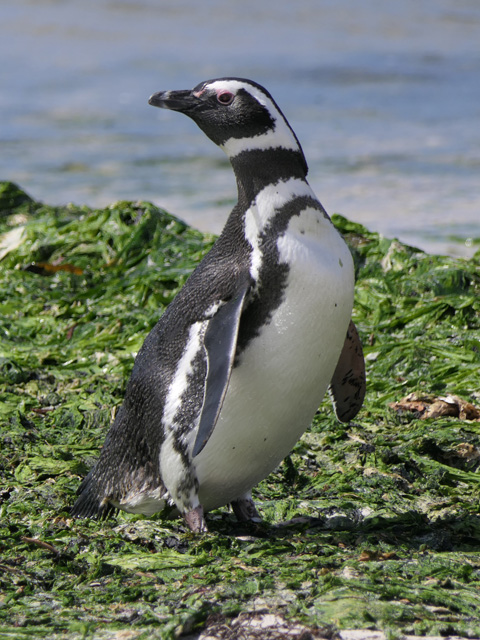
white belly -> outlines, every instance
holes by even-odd
[[[243,495],[273,470],[291,450],[302,434],[309,426],[330,382],[344,342],[352,310],[354,280],[352,259],[344,241],[318,210],[307,209],[292,219],[286,233],[277,241],[281,259],[291,265],[283,301],[275,311],[269,324],[250,342],[241,356],[240,365],[234,368],[218,422],[206,446],[194,461],[199,482],[199,499],[206,511],[223,505]]]

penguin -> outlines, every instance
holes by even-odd
[[[351,253],[306,180],[308,166],[298,138],[269,92],[255,81],[229,77],[203,81],[191,90],[155,92],[148,104],[186,114],[228,156],[237,181],[238,199],[218,239],[149,333],[137,355],[122,405],[107,435],[98,460],[79,487],[77,499],[71,512],[73,516],[105,518],[117,509],[148,515],[174,504],[193,533],[207,532],[206,512],[230,504],[239,522],[260,519],[250,492],[282,462],[310,424],[328,389],[338,420],[348,423],[362,407],[365,391],[365,370],[361,342],[351,318],[354,292],[354,271]]]

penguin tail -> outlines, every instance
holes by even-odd
[[[78,518],[93,518],[103,520],[114,515],[119,510],[112,505],[99,486],[95,478],[91,472],[83,481],[77,491],[78,496],[76,501],[70,511],[70,516]]]

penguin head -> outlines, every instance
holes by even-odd
[[[154,93],[148,101],[151,105],[181,112],[190,117],[213,142],[222,148],[229,158],[233,159],[242,152],[280,148],[300,153],[306,174],[308,169],[300,143],[285,117],[267,90],[260,85],[250,80],[238,78],[221,78],[202,82],[191,90],[169,91]]]

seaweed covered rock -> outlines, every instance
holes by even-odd
[[[7,182],[0,182],[0,220],[7,217],[15,212],[17,212],[20,207],[36,204],[34,200],[14,183],[6,181]]]
[[[363,410],[353,424],[339,425],[326,402],[319,409],[319,417],[282,466],[258,486],[256,497],[267,520],[261,528],[241,529],[225,514],[212,514],[210,537],[194,541],[177,523],[122,514],[116,522],[70,521],[66,507],[72,504],[76,487],[95,457],[122,396],[135,354],[149,330],[214,241],[150,203],[119,202],[102,209],[75,206],[53,207],[34,201],[12,183],[0,183],[0,566],[0,626],[14,637],[19,629],[38,638],[75,637],[80,624],[85,637],[95,637],[97,628],[169,638],[212,623],[212,612],[223,620],[247,611],[280,612],[311,626],[366,627],[408,633],[480,637],[479,509],[480,433],[476,410],[480,404],[480,253],[469,260],[430,255],[372,232],[340,216],[332,217],[354,254],[357,276],[354,319],[361,333],[367,360],[367,394]],[[435,412],[428,407],[454,403],[460,410]]]

